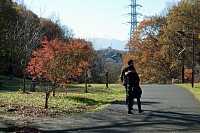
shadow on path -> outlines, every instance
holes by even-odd
[[[30,127],[37,129],[42,133],[69,133],[73,132],[94,133],[118,133],[143,132],[147,133],[152,132],[159,133],[168,132],[166,133],[179,132],[191,132],[193,133],[200,132],[200,106],[199,102],[194,99],[192,94],[183,88],[172,85],[149,85],[143,86],[144,94],[141,100],[142,102],[142,107],[145,113],[139,114],[137,108],[136,103],[134,103],[134,114],[127,114],[127,109],[124,101],[116,101],[111,105],[102,110],[100,110],[90,114],[85,114],[73,116],[62,117],[45,119],[42,121],[37,123],[33,123]],[[88,101],[92,103],[97,101]]]
[[[195,115],[184,113],[169,112],[161,111],[150,111],[146,110],[147,113],[145,113],[141,115],[136,115],[129,116],[132,118],[128,120],[125,120],[115,121],[115,119],[110,120],[106,120],[104,124],[102,123],[97,125],[93,123],[89,125],[83,125],[82,127],[74,128],[59,130],[53,130],[49,131],[52,133],[65,132],[87,132],[106,133],[110,132],[121,133],[127,133],[133,131],[140,132],[144,132],[148,130],[148,132],[152,131],[155,132],[155,128],[156,128],[156,132],[171,132],[175,131],[180,132],[198,132],[200,127],[200,120],[199,122],[200,115]],[[44,131],[44,130],[41,132],[50,132],[48,131]]]

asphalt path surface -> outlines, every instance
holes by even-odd
[[[76,115],[63,117],[51,118],[46,118],[39,121],[30,125],[30,127],[38,129],[42,132],[59,133],[74,133],[78,132],[85,133],[133,133],[137,132],[146,133],[152,133],[150,132],[161,133],[165,132],[168,133],[176,133],[181,132],[200,133],[200,102],[194,98],[193,94],[187,90],[181,87],[173,85],[142,85],[143,93],[141,100],[142,104],[143,113],[138,113],[137,105],[135,102],[134,107],[133,114],[127,114],[127,108],[124,101],[119,101],[107,107],[102,110],[94,112],[95,113]]]

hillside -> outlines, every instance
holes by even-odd
[[[90,41],[93,42],[95,50],[98,50],[110,47],[113,49],[120,50],[125,50],[124,48],[128,41],[124,40],[125,41],[114,39],[99,38],[91,38]]]

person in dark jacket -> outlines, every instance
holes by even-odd
[[[128,66],[123,69],[121,73],[121,77],[120,75],[121,79],[121,81],[123,85],[124,87],[125,85],[126,98],[125,102],[128,107],[128,103],[132,103],[134,102],[129,102],[129,100],[128,95],[129,97],[127,89],[128,85],[128,79],[126,75],[124,74],[129,71],[128,70],[129,65],[132,65],[134,68],[134,65],[133,60],[129,60],[128,62]]]
[[[128,99],[128,114],[132,114],[131,110],[132,110],[133,103],[135,98],[137,99],[138,109],[139,109],[139,113],[142,113],[143,112],[141,108],[141,103],[140,99],[142,94],[141,86],[140,88],[139,82],[140,80],[135,68],[133,65],[129,65],[128,67],[128,71],[125,74],[128,79],[127,91],[128,97],[127,95]]]

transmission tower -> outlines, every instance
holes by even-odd
[[[127,14],[131,16],[131,18],[130,22],[127,23],[130,23],[130,41],[133,35],[136,30],[138,21],[137,20],[138,15],[142,15],[139,13],[137,13],[137,7],[141,7],[141,5],[139,5],[135,2],[138,0],[131,0],[131,5],[129,5],[131,8],[131,13],[129,13]]]

